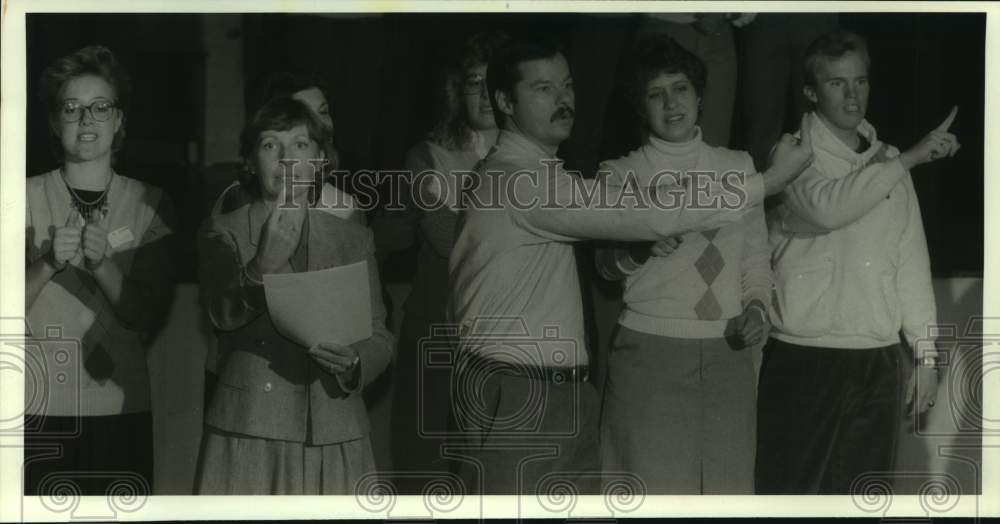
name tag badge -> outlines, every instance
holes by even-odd
[[[108,236],[108,242],[111,248],[115,249],[134,240],[134,236],[128,227],[126,226],[109,233]]]

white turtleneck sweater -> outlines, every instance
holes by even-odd
[[[741,218],[743,210],[644,207],[608,208],[572,200],[575,190],[591,191],[596,181],[585,180],[562,169],[561,164],[522,134],[502,130],[496,145],[478,169],[479,183],[468,197],[449,262],[452,287],[451,306],[453,319],[460,324],[461,350],[475,350],[486,358],[561,367],[587,364],[581,297],[572,242],[590,239],[637,241],[664,239],[682,232],[722,226]],[[761,176],[750,176],[738,188],[745,196],[744,207],[761,203],[764,193]],[[741,157],[732,163],[734,168],[745,168],[750,157]],[[622,192],[611,189],[612,202]]]
[[[721,318],[710,320],[699,319],[694,307],[709,287],[697,269],[696,262],[710,241],[698,231],[685,233],[681,245],[667,257],[650,257],[644,264],[627,267],[617,264],[627,259],[628,250],[624,248],[598,251],[599,270],[608,276],[618,273],[626,278],[624,286],[624,308],[619,320],[621,325],[640,332],[682,338],[710,338],[723,336],[728,320],[740,314],[747,305],[755,299],[766,305],[770,300],[772,282],[763,206],[757,205],[748,209],[741,219],[720,228],[712,243],[718,248],[725,263],[710,287],[721,308]],[[623,158],[603,163],[613,181],[622,185],[625,170],[633,169],[642,187],[656,182],[648,174],[664,170],[684,172],[700,171],[712,172],[741,171],[749,175],[756,173],[752,161],[747,153],[709,146],[702,141],[700,129],[696,128],[696,135],[687,142],[668,142],[651,136],[647,144]]]

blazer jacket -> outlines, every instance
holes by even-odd
[[[256,437],[321,445],[353,440],[367,435],[370,427],[360,390],[386,369],[392,357],[394,341],[385,325],[386,313],[382,300],[371,231],[356,219],[344,219],[321,209],[309,209],[307,272],[367,261],[372,310],[372,338],[353,344],[360,357],[360,380],[352,387],[345,386],[339,379],[320,368],[307,353],[307,349],[285,338],[276,331],[266,309],[263,287],[247,279],[244,270],[257,251],[261,230],[269,216],[264,202],[256,201],[225,214],[211,217],[203,228],[199,239],[202,298],[214,326],[219,329],[220,368],[218,385],[205,418],[207,424],[222,430]],[[331,317],[341,312],[329,311]]]

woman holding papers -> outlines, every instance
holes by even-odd
[[[426,206],[415,206],[414,214],[421,243],[413,289],[404,305],[405,314],[400,333],[400,354],[395,370],[395,392],[393,400],[392,433],[393,469],[405,471],[440,471],[449,469],[439,450],[448,429],[451,404],[449,375],[440,371],[436,374],[426,365],[433,349],[448,348],[452,341],[446,334],[431,332],[437,326],[444,326],[448,321],[445,312],[450,286],[448,275],[448,258],[454,243],[458,218],[457,203],[460,172],[470,172],[496,141],[498,131],[486,90],[486,70],[489,59],[504,37],[496,33],[479,33],[467,40],[447,68],[436,97],[435,121],[427,138],[411,148],[406,154],[406,167],[414,178],[414,190]],[[414,479],[414,486],[408,486],[404,478],[400,490],[407,492],[420,487],[424,479]],[[434,176],[421,176],[431,172]]]
[[[325,174],[339,169],[339,154],[333,143],[334,127],[326,85],[317,77],[295,75],[287,72],[278,72],[268,77],[262,88],[264,95],[260,98],[258,107],[267,101],[282,96],[288,96],[304,104],[312,113],[315,118],[328,129],[327,140],[323,146],[326,163]],[[230,212],[252,201],[254,197],[242,188],[238,179],[228,186],[217,198],[211,212],[212,215]],[[363,212],[357,209],[353,198],[348,190],[342,190],[348,180],[334,180],[339,186],[328,184],[323,185],[323,201],[338,204],[336,208],[330,209],[344,216],[354,213],[360,214],[363,219]],[[217,382],[218,354],[215,346],[211,346],[206,356],[204,391],[205,410],[207,410]]]
[[[29,329],[25,361],[45,367],[26,373],[25,494],[48,495],[70,483],[83,495],[103,495],[110,486],[121,482],[149,495],[153,479],[153,444],[150,387],[146,361],[148,337],[165,317],[171,301],[175,275],[171,247],[171,206],[164,192],[118,173],[112,168],[116,153],[123,145],[131,91],[127,73],[107,48],[92,45],[61,58],[45,69],[41,79],[41,97],[62,163],[58,169],[26,179],[26,307]],[[43,448],[61,445],[60,453],[46,452]]]
[[[323,157],[329,131],[303,104],[285,96],[268,101],[245,125],[240,148],[247,167],[240,183],[253,200],[233,211],[209,218],[200,236],[202,295],[212,323],[219,331],[221,357],[218,386],[207,413],[196,490],[204,494],[350,494],[361,477],[375,470],[367,417],[360,391],[386,368],[392,356],[393,339],[384,326],[385,317],[370,231],[357,213],[341,214],[339,203],[328,200],[318,168],[308,161]],[[275,279],[296,274],[306,281],[325,278],[328,269],[364,263],[366,277],[345,284],[345,296],[364,291],[369,299],[351,305],[361,312],[336,307],[339,297],[288,306],[271,300]],[[330,325],[309,326],[298,331],[286,323],[298,311],[324,312]],[[309,340],[332,325],[344,331],[330,340]],[[343,327],[343,321],[355,317],[365,325]],[[366,334],[361,340],[350,332]]]
[[[767,235],[762,206],[754,206],[738,221],[717,229],[691,233],[655,245],[641,244],[598,252],[600,270],[608,278],[624,278],[624,306],[609,358],[601,432],[604,467],[611,471],[628,471],[640,475],[651,494],[753,494],[755,439],[755,371],[750,348],[766,340],[771,281]],[[668,176],[657,181],[656,174],[679,173],[687,188],[707,186],[710,181],[694,177],[745,175],[755,173],[749,154],[707,145],[697,124],[707,76],[703,62],[665,35],[648,37],[637,44],[629,77],[630,97],[643,123],[644,145],[628,155],[602,164],[610,183],[621,184],[633,176],[640,187],[657,186],[675,180]]]

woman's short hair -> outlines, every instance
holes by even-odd
[[[459,50],[444,68],[440,84],[440,88],[436,90],[432,107],[434,118],[429,135],[430,140],[450,150],[465,150],[472,146],[471,128],[464,107],[464,95],[465,71],[480,64],[488,64],[496,51],[507,38],[504,32],[495,31],[474,34],[463,42]]]
[[[661,74],[684,74],[692,84],[699,98],[703,95],[707,81],[707,70],[701,59],[683,47],[670,37],[664,34],[643,37],[636,44],[626,71],[625,86],[625,94],[632,107],[640,107],[648,83]]]
[[[112,147],[113,152],[119,151],[123,145],[126,134],[126,116],[131,99],[131,84],[128,73],[109,49],[103,46],[87,46],[60,58],[44,69],[40,79],[40,95],[42,104],[54,134],[58,120],[56,114],[62,104],[62,93],[67,83],[74,78],[89,75],[100,77],[110,85],[114,91],[114,100],[116,109],[122,116],[121,125],[113,138]],[[60,147],[56,147],[55,152],[61,160],[63,151]]]
[[[286,71],[271,72],[258,87],[258,91],[250,98],[256,101],[252,107],[257,108],[261,107],[270,100],[284,96],[290,97],[299,92],[315,88],[319,90],[327,101],[330,110],[331,118],[335,112],[333,108],[335,100],[330,96],[330,90],[326,81],[318,73],[304,74],[294,73]],[[332,133],[327,133],[328,139],[326,143],[322,145],[327,154],[329,170],[336,170],[339,166],[339,152],[336,148],[335,128]]]
[[[322,148],[329,140],[329,131],[312,113],[304,104],[287,96],[279,96],[268,101],[254,113],[246,123],[241,133],[240,142],[240,152],[244,162],[244,168],[239,175],[241,186],[255,198],[261,198],[261,190],[259,177],[249,169],[254,160],[258,141],[264,131],[286,131],[303,124],[307,127],[310,137]],[[322,184],[324,177],[317,177],[317,184]]]
[[[803,69],[803,76],[805,85],[815,88],[817,80],[816,72],[820,60],[835,60],[850,52],[857,52],[863,61],[866,69],[870,66],[870,57],[865,39],[856,33],[844,30],[836,30],[820,36],[810,44],[805,53],[802,65]]]

